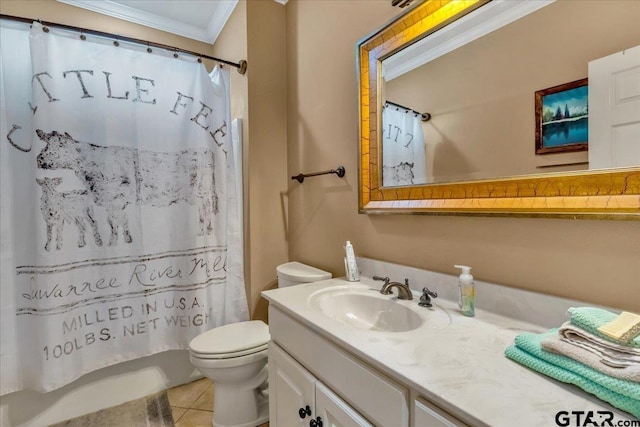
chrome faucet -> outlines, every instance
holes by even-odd
[[[380,293],[384,295],[388,295],[392,294],[392,289],[397,287],[398,291],[398,299],[403,300],[412,300],[413,298],[409,285],[409,279],[405,278],[405,283],[403,284],[399,282],[390,282],[390,278],[388,277],[373,276],[373,280],[383,281],[384,283],[381,289],[380,288]]]

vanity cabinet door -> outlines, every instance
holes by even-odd
[[[315,403],[315,387],[317,379],[274,343],[270,341],[268,350],[269,394],[270,426],[295,427],[309,426],[309,422],[316,418]]]
[[[422,398],[419,398],[414,401],[414,415],[412,425],[414,427],[465,427],[466,425],[449,414],[431,404]]]
[[[319,381],[316,385],[316,416],[321,419],[323,427],[373,427],[373,425],[366,420],[352,408],[345,403],[341,398],[336,395]]]

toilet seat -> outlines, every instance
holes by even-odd
[[[192,339],[189,346],[192,356],[199,359],[227,359],[241,357],[264,351],[268,348],[268,342],[270,338],[268,327],[264,322],[255,320],[235,323],[226,325],[212,329],[201,334]]]
[[[263,351],[268,349],[268,342],[261,345],[253,348],[247,349],[241,351],[228,353],[204,353],[198,352],[191,350],[191,353],[194,357],[202,359],[227,359],[240,357],[249,355]]]
[[[222,357],[218,358],[212,357],[201,357],[198,355],[191,352],[190,355],[190,360],[193,365],[199,368],[216,369],[241,367],[256,363],[262,363],[261,361],[268,359],[268,352],[266,349],[257,352],[242,356],[234,357]]]

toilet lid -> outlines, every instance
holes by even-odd
[[[268,327],[264,322],[257,320],[230,324],[215,328],[205,332],[195,337],[190,343],[190,348],[192,352],[202,355],[211,355],[234,354],[241,353],[245,354],[257,351],[257,347],[265,347],[270,338]]]

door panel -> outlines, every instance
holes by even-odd
[[[275,426],[297,427],[308,426],[311,418],[315,418],[315,384],[317,380],[307,371],[274,343],[270,341],[269,348],[270,425]],[[300,415],[300,408],[304,411],[308,406],[310,414],[304,413],[304,419]]]
[[[321,419],[324,427],[374,427],[370,423],[349,406],[339,397],[335,394],[323,384],[319,382],[316,385],[316,406],[317,414]]]

